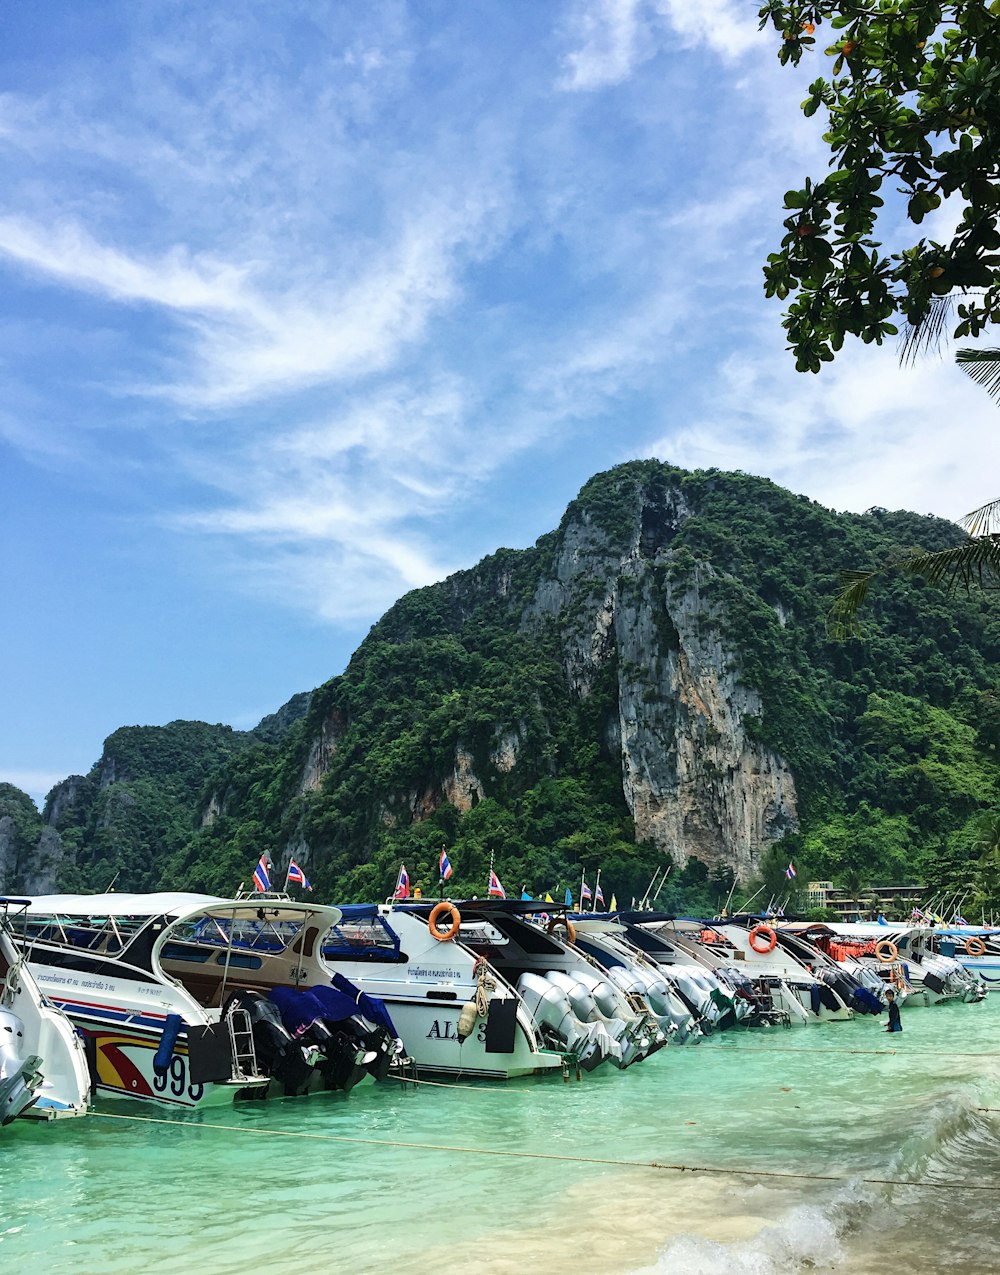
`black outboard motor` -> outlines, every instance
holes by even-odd
[[[283,1024],[276,1006],[260,993],[246,990],[236,990],[229,996],[222,1010],[223,1020],[234,1005],[247,1011],[253,1032],[255,1050],[259,1068],[281,1084],[286,1095],[295,1095],[305,1091],[315,1070],[312,1060]],[[253,1096],[265,1097],[267,1090],[252,1090]]]
[[[360,1045],[366,1056],[362,1066],[378,1081],[385,1080],[398,1050],[398,1035],[383,1002],[362,992],[341,975],[335,975],[331,986],[318,985],[310,989],[310,993],[320,1001],[327,1020],[343,1021],[345,1015]]]
[[[352,1021],[354,1003],[341,996],[340,1018],[334,1008],[328,1008],[312,990],[274,988],[268,995],[280,1013],[282,1021],[297,1041],[312,1047],[317,1053],[317,1067],[325,1088],[350,1091],[365,1074],[366,1065],[373,1060],[359,1038]]]

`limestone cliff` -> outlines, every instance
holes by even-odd
[[[430,885],[442,844],[448,847],[459,887],[481,892],[491,862],[511,881],[553,890],[600,869],[620,897],[642,892],[667,855],[681,865],[703,907],[717,906],[733,874],[744,881],[764,866],[783,881],[783,856],[814,856],[808,871],[836,873],[831,845],[854,844],[880,818],[885,828],[880,873],[908,873],[901,847],[938,850],[952,834],[958,843],[1000,782],[996,754],[970,755],[961,770],[983,766],[981,783],[952,782],[947,764],[958,739],[989,739],[1000,645],[1000,605],[990,598],[913,601],[912,585],[884,592],[866,645],[831,643],[824,621],[841,569],[880,561],[900,547],[944,548],[962,536],[951,524],[903,513],[836,514],[762,479],[640,461],[591,478],[555,529],[524,550],[501,549],[472,568],[405,595],[375,624],[342,673],[292,699],[251,733],[191,722],[116,730],[91,773],[56,786],[41,817],[25,795],[0,785],[0,889],[103,888],[119,873],[118,889],[177,888],[230,893],[266,850],[280,868],[291,855],[307,866],[319,898],[373,899],[390,891],[401,862]],[[947,747],[914,724],[921,699],[933,704]],[[883,696],[892,697],[893,712],[869,710]]]
[[[742,681],[740,653],[722,641],[721,609],[702,588],[717,575],[711,564],[700,563],[679,570],[672,544],[690,513],[679,490],[659,490],[653,499],[637,485],[623,493],[626,538],[612,536],[582,510],[563,524],[551,571],[540,583],[521,623],[530,628],[549,616],[561,626],[565,674],[572,693],[586,697],[601,666],[616,668],[617,711],[608,723],[607,745],[620,757],[623,789],[639,838],[652,841],[681,864],[693,855],[712,865],[729,864],[743,880],[756,868],[761,850],[798,825],[795,782],[786,760],[748,734],[746,723],[760,720],[761,696]]]

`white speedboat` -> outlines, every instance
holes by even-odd
[[[21,1115],[45,1119],[83,1115],[88,1111],[91,1083],[83,1044],[66,1016],[46,999],[12,937],[16,916],[26,908],[25,900],[0,899],[0,1126]]]
[[[502,935],[482,919],[470,917],[468,907],[450,904],[437,910],[432,926],[430,905],[412,908],[402,905],[344,905],[341,919],[326,935],[320,947],[324,964],[384,1003],[398,1029],[407,1052],[419,1071],[454,1077],[501,1079],[562,1070],[562,1051],[548,1048],[539,1025],[516,989],[465,941],[475,935],[490,943],[502,943]]]
[[[930,941],[935,952],[942,956],[959,961],[964,968],[988,989],[1000,986],[1000,931],[992,927],[980,926],[956,926],[936,927]]]
[[[608,978],[629,998],[634,998],[653,1015],[672,1043],[697,1043],[703,1036],[696,1014],[677,992],[664,970],[626,939],[626,926],[607,918],[590,915],[579,915],[572,918],[575,931],[574,946],[595,961],[605,972]]]
[[[918,924],[860,922],[852,924],[834,923],[830,925],[834,943],[844,946],[860,961],[878,973],[886,983],[908,991],[907,1003],[911,1005],[929,1005],[956,1000],[976,1001],[985,995],[985,987],[957,959],[934,952],[932,945],[937,934],[933,926]]]
[[[722,921],[702,922],[698,940],[708,952],[719,951],[720,940],[732,949],[727,955],[727,961],[744,970],[749,978],[777,988],[783,1008],[792,1011],[792,1022],[846,1021],[854,1018],[855,1012],[850,1003],[852,988],[838,988],[834,980],[821,979],[805,954],[798,954],[780,942],[778,929],[767,921],[750,918],[743,925]],[[804,1013],[804,1018],[792,1003],[793,999]]]
[[[457,940],[516,992],[532,1017],[544,1045],[561,1054],[572,1054],[579,1067],[587,1071],[603,1062],[625,1068],[665,1045],[665,1036],[646,1006],[636,1008],[591,960],[573,949],[563,911],[548,904],[513,900],[475,899],[448,905],[461,910]],[[402,910],[425,917],[430,925],[430,907],[404,903]],[[553,912],[546,926],[538,925],[538,918]]]
[[[394,1033],[360,1016],[356,989],[337,992],[318,956],[320,938],[341,918],[338,909],[263,896],[235,899],[176,893],[137,895],[111,893],[92,896],[52,896],[30,900],[19,941],[41,989],[83,1035],[97,1092],[110,1097],[125,1097],[184,1107],[265,1095],[272,1080],[282,1093],[301,1093],[313,1088],[348,1088],[395,1051]],[[301,990],[312,983],[322,985],[325,1004]]]
[[[673,917],[641,912],[620,912],[611,918],[625,927],[625,940],[654,963],[668,982],[672,991],[690,1011],[700,1032],[708,1034],[745,1022],[751,1024],[783,1020],[781,1014],[753,989],[745,975],[733,966],[718,966],[699,952],[698,945],[680,938],[672,927]]]

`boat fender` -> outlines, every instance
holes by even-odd
[[[165,1021],[160,1043],[154,1056],[153,1063],[154,1070],[157,1075],[162,1076],[168,1071],[173,1054],[176,1041],[182,1025],[182,1018],[178,1013],[167,1014]]]
[[[965,947],[966,953],[970,956],[979,957],[985,954],[986,950],[986,946],[984,942],[981,938],[975,936],[971,936],[966,940]]]
[[[464,1004],[460,1013],[457,1029],[458,1041],[463,1042],[473,1032],[478,1016],[477,1007],[474,1001],[469,1001]]]
[[[880,963],[887,964],[892,964],[898,957],[898,949],[895,943],[890,940],[884,939],[875,944],[874,954]]]
[[[752,949],[759,954],[767,954],[775,948],[777,941],[776,933],[772,927],[762,924],[754,927],[749,933],[749,943]]]
[[[563,930],[565,933],[565,941],[571,945],[575,943],[576,939],[576,932],[574,924],[567,917],[557,916],[551,919],[546,927],[549,934],[555,934],[557,930]]]
[[[449,901],[440,901],[431,910],[428,921],[430,932],[433,938],[441,942],[451,941],[458,935],[461,924],[461,916],[457,907]],[[443,918],[450,918],[450,923],[446,929],[439,929],[438,922]]]

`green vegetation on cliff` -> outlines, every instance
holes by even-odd
[[[445,845],[455,868],[453,893],[484,893],[491,853],[508,892],[577,889],[584,870],[624,902],[644,892],[667,847],[638,839],[623,789],[624,686],[641,687],[652,711],[667,692],[653,674],[686,653],[664,599],[681,597],[696,579],[703,609],[693,621],[702,638],[722,652],[719,673],[758,693],[760,709],[741,723],[754,746],[787,762],[797,790],[799,825],[762,858],[768,872],[794,857],[800,885],[814,874],[850,887],[912,878],[958,887],[973,879],[985,899],[996,887],[972,854],[983,820],[998,812],[1000,607],[987,595],[951,599],[923,582],[889,581],[873,603],[864,640],[832,641],[824,623],[842,568],[880,562],[890,550],[945,547],[962,534],[948,522],[905,513],[838,514],[749,475],[685,471],[646,460],[624,465],[588,481],[556,530],[525,551],[501,550],[472,569],[405,596],[375,625],[344,671],[255,734],[176,722],[161,735],[131,728],[111,736],[102,762],[54,821],[67,846],[62,883],[103,887],[117,870],[123,886],[234,890],[266,850],[281,870],[291,853],[305,866],[320,898],[381,898],[390,892],[401,860],[426,893],[436,892],[438,853]],[[672,874],[659,903],[698,911],[724,898],[733,877],[721,854],[714,867],[694,863]],[[638,562],[647,581],[641,667],[624,667],[609,616],[614,598],[633,598]],[[665,758],[675,747],[668,704],[657,720]],[[701,777],[723,793],[726,774]]]

